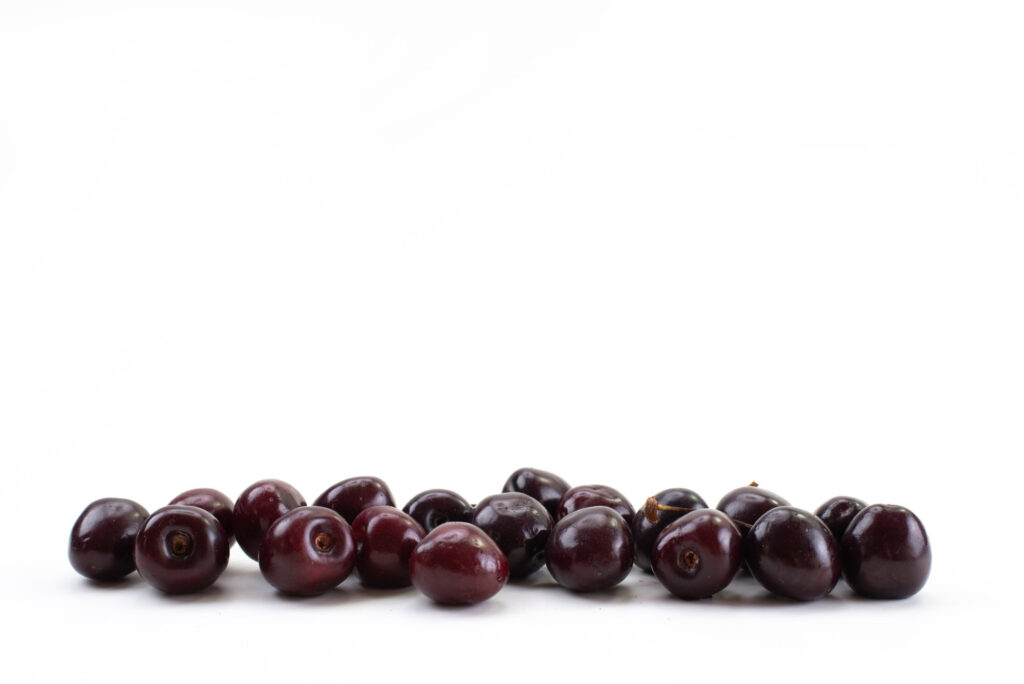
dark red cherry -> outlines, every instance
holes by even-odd
[[[841,540],[850,522],[857,513],[866,506],[866,503],[856,498],[844,496],[837,496],[827,501],[814,512],[831,530],[837,541]]]
[[[557,519],[560,519],[578,510],[589,507],[602,506],[608,507],[620,514],[629,523],[634,515],[634,508],[622,493],[611,487],[603,485],[584,485],[571,488],[564,494],[559,503]]]
[[[81,512],[72,529],[69,542],[69,559],[75,571],[88,578],[100,581],[114,581],[122,578],[135,570],[135,563],[133,558],[135,539],[148,514],[145,508],[133,501],[121,498],[102,498],[91,503]]]
[[[561,498],[570,487],[566,481],[554,473],[534,468],[520,468],[511,474],[504,485],[502,492],[517,492],[525,494],[541,502],[554,519],[558,513],[558,505]]]
[[[788,506],[789,502],[782,497],[770,491],[760,488],[755,482],[750,485],[738,488],[731,491],[722,497],[716,508],[724,513],[736,523],[742,535],[746,536],[747,532],[756,520],[767,511],[778,506]]]
[[[139,574],[151,585],[164,592],[173,594],[197,592],[213,584],[225,569],[229,558],[229,548],[225,530],[212,514],[198,507],[181,505],[169,505],[154,512],[147,520],[136,538],[135,557]]]
[[[481,602],[495,595],[507,582],[509,573],[507,561],[499,548],[484,532],[472,524],[463,522],[451,522],[440,525],[425,536],[410,556],[409,571],[413,585],[424,594],[438,603],[456,605],[466,605]]]
[[[330,509],[318,506],[304,506],[293,509],[276,519],[269,527],[260,546],[259,557],[260,571],[269,583],[283,593],[300,596],[312,596],[321,594],[337,586],[351,573],[355,563],[356,549],[351,528],[339,514]]]
[[[629,573],[633,564],[633,540],[628,524],[618,512],[606,506],[590,506],[570,513],[556,523],[549,537],[546,549],[546,561],[548,569],[558,584],[573,591],[586,592],[609,588],[621,582]]]
[[[833,589],[840,575],[839,547],[830,530],[820,518],[806,511],[790,506],[779,506],[768,511],[757,520],[744,539],[744,556],[749,570],[762,586],[776,594],[797,600],[808,601],[824,597]]]
[[[528,495],[516,492],[508,492],[487,497],[479,502],[475,510],[472,522],[486,533],[499,547],[508,561],[510,578],[525,578],[544,565],[544,555],[547,541],[554,522],[550,514],[541,502]]]
[[[352,477],[337,483],[329,488],[314,501],[314,505],[326,507],[336,511],[351,524],[359,513],[367,507],[379,505],[394,506],[394,501],[390,489],[383,481],[375,477]]]
[[[900,506],[875,504],[864,508],[853,518],[844,535],[841,546],[842,565],[847,582],[855,592],[865,597],[883,599],[900,599],[914,595],[923,587],[929,576],[931,564],[931,549],[924,526],[914,513]]]
[[[689,510],[681,511],[657,511],[657,522],[652,523],[642,514],[635,514],[631,521],[631,531],[633,535],[635,550],[635,563],[646,571],[652,571],[651,553],[656,540],[660,534],[669,524],[687,514]],[[709,507],[702,497],[692,490],[683,488],[674,488],[661,491],[653,497],[659,504],[669,506],[688,509],[705,509]]]
[[[473,507],[460,495],[450,490],[442,489],[430,489],[416,495],[403,507],[403,511],[411,516],[429,532],[438,526],[447,522],[468,522],[472,519]]]
[[[181,493],[170,501],[168,505],[185,505],[196,506],[213,514],[221,524],[227,536],[229,546],[234,542],[233,519],[234,502],[225,494],[215,489],[205,488],[195,488]]]
[[[719,511],[711,509],[694,511],[685,514],[668,525],[657,539],[652,552],[652,562],[653,572],[665,587],[675,595],[688,600],[707,598],[725,588],[737,573],[742,557],[743,539],[738,529],[727,516]]]
[[[362,583],[366,586],[380,588],[398,588],[410,585],[409,560],[414,549],[427,533],[422,526],[407,514],[391,506],[373,506],[363,510],[352,523],[352,530],[357,549],[356,566]]]
[[[280,480],[270,479],[259,481],[249,486],[235,502],[233,513],[234,532],[239,545],[250,558],[257,560],[261,542],[266,531],[275,520],[294,508],[307,505],[304,499],[293,486]]]

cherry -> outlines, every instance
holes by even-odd
[[[628,522],[633,518],[634,508],[622,493],[611,487],[603,485],[584,485],[571,488],[562,497],[558,506],[558,514],[556,518],[560,519],[578,510],[589,507],[600,506],[609,507],[618,513]]]
[[[83,510],[72,528],[69,543],[69,559],[75,571],[88,578],[100,581],[114,581],[122,578],[136,569],[133,556],[136,537],[148,515],[146,509],[136,502],[121,498],[102,498],[91,503]]]
[[[135,558],[139,573],[149,584],[164,592],[173,594],[197,592],[213,584],[225,569],[229,558],[229,547],[225,530],[212,514],[198,507],[182,505],[169,505],[154,512],[146,521],[135,540]]]
[[[438,603],[456,605],[466,605],[478,603],[492,597],[506,584],[509,574],[508,562],[498,547],[482,530],[471,524],[463,522],[449,522],[439,526],[427,534],[413,552],[409,562],[409,572],[413,585],[424,594]]]
[[[825,502],[814,513],[829,527],[837,541],[841,540],[850,522],[857,513],[866,506],[866,503],[856,498],[844,496],[837,496]]]
[[[931,549],[924,526],[914,513],[900,506],[875,504],[864,508],[851,521],[843,537],[841,548],[842,564],[847,582],[855,592],[865,597],[883,599],[900,599],[914,595],[923,587],[929,576],[931,564]]]
[[[815,515],[792,506],[778,506],[764,513],[752,526],[744,541],[744,556],[751,573],[766,589],[784,597],[805,601],[817,599],[825,596],[833,589],[840,575],[840,565],[838,544],[828,527]]]
[[[427,533],[425,529],[409,515],[391,506],[373,506],[362,510],[352,523],[352,530],[357,549],[356,565],[361,581],[365,586],[381,588],[398,588],[410,585],[409,560],[414,549]]]
[[[654,521],[648,520],[645,515],[634,515],[631,521],[631,531],[633,535],[635,550],[635,563],[644,570],[648,572],[652,570],[651,553],[659,534],[670,524],[693,510],[709,508],[702,497],[690,489],[674,488],[661,491],[653,497],[657,504],[686,510],[663,510],[656,512]]]
[[[234,504],[228,496],[216,489],[204,488],[198,488],[185,491],[172,499],[168,504],[189,505],[199,507],[213,514],[221,524],[227,536],[229,546],[234,543],[233,520],[233,512]]]
[[[651,554],[653,572],[665,587],[675,595],[685,599],[700,599],[709,597],[725,588],[737,573],[742,557],[742,536],[735,524],[724,514],[713,509],[691,511],[670,523],[657,539]]]
[[[306,506],[292,509],[275,520],[264,535],[259,552],[260,571],[269,583],[283,593],[300,596],[312,596],[321,594],[337,586],[350,574],[355,563],[356,549],[350,526],[336,511],[319,506]]]
[[[361,511],[371,506],[380,505],[394,506],[394,501],[390,489],[383,481],[375,477],[353,477],[334,484],[324,492],[315,500],[313,505],[331,508],[341,515],[350,525]]]
[[[508,562],[510,578],[525,578],[544,565],[545,547],[554,522],[550,514],[541,502],[523,493],[509,492],[486,497],[478,503],[472,521],[494,541],[504,554]]]
[[[280,480],[270,479],[259,481],[247,487],[235,502],[233,513],[234,532],[239,545],[250,558],[257,560],[261,542],[266,531],[275,520],[294,508],[307,505],[304,499],[293,486]]]
[[[789,502],[782,497],[762,488],[754,481],[751,485],[734,489],[722,497],[716,508],[724,513],[736,523],[742,535],[746,536],[749,529],[759,517],[769,510],[778,506],[788,506]]]
[[[570,487],[566,481],[554,473],[534,468],[520,468],[511,474],[504,485],[502,492],[517,492],[525,494],[541,502],[553,518],[557,517],[558,511],[558,505],[561,498]]]
[[[586,592],[609,588],[621,582],[629,573],[633,564],[633,541],[629,526],[618,512],[606,506],[590,506],[568,514],[556,523],[549,537],[546,549],[546,561],[548,569],[558,584],[573,591]]]
[[[444,489],[430,489],[417,494],[401,509],[420,523],[428,532],[447,522],[468,522],[472,519],[473,507],[460,495],[450,490]]]

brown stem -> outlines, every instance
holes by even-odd
[[[660,504],[654,496],[647,498],[643,510],[644,515],[648,522],[654,524],[658,522],[658,511],[691,512],[697,510],[706,510],[689,507],[680,507]],[[730,517],[734,524],[748,528],[753,527],[748,523]]]

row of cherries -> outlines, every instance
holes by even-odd
[[[86,507],[72,529],[68,554],[75,571],[96,581],[115,581],[137,570],[153,587],[168,593],[197,592],[213,584],[226,567],[232,541],[257,562],[266,581],[285,594],[318,595],[336,587],[355,569],[365,587],[398,588],[411,584],[433,600],[446,604],[473,604],[492,597],[511,579],[525,578],[546,565],[557,584],[579,593],[609,588],[623,581],[634,564],[655,575],[670,592],[684,599],[708,598],[726,587],[744,566],[771,593],[806,602],[829,594],[842,574],[856,593],[871,598],[898,599],[916,594],[926,582],[932,561],[929,543],[922,522],[907,508],[878,504],[869,506],[853,497],[834,497],[812,513],[789,505],[785,499],[754,484],[728,492],[714,510],[692,489],[669,488],[648,499],[639,513],[617,489],[601,485],[572,486],[554,473],[523,467],[508,478],[501,493],[490,496],[473,506],[455,492],[438,488],[420,493],[399,510],[386,483],[374,477],[349,478],[331,486],[309,507],[295,488],[279,480],[262,480],[246,488],[235,502],[213,488],[188,490],[151,515],[134,500],[103,498]]]

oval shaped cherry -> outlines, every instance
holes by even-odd
[[[361,511],[371,506],[381,505],[394,506],[394,501],[390,490],[384,481],[375,477],[352,477],[332,485],[315,500],[313,505],[329,508],[339,513],[350,525]]]
[[[423,526],[429,532],[445,522],[468,522],[472,519],[473,507],[460,495],[450,490],[444,489],[429,489],[416,495],[402,508],[403,512],[407,513]]]
[[[652,571],[651,552],[660,533],[673,522],[687,514],[689,510],[683,511],[657,511],[657,522],[653,523],[640,513],[635,514],[631,521],[631,531],[633,535],[635,551],[635,564],[647,571]],[[701,496],[692,490],[683,488],[673,488],[661,491],[653,497],[659,504],[686,509],[707,509],[708,505]]]
[[[576,511],[584,508],[600,506],[608,507],[620,514],[627,522],[631,521],[635,511],[632,505],[624,495],[616,489],[603,485],[584,485],[571,488],[564,494],[559,503],[557,519],[560,519]]]
[[[653,572],[665,587],[675,595],[688,600],[707,598],[725,588],[737,573],[742,557],[743,538],[735,524],[722,512],[711,509],[689,512],[668,525],[657,539],[651,555]]]
[[[293,509],[276,519],[269,527],[260,546],[259,557],[260,570],[266,580],[281,592],[299,596],[312,596],[321,594],[337,586],[350,574],[355,563],[356,548],[350,526],[336,511],[319,506],[306,506]]]
[[[135,538],[148,516],[146,509],[134,501],[121,498],[102,498],[91,503],[84,509],[74,524],[69,539],[69,560],[74,569],[83,576],[98,581],[112,581],[121,579],[135,570],[134,553]]]
[[[866,503],[856,498],[844,496],[837,496],[823,503],[814,513],[829,527],[837,541],[841,540],[849,524],[859,511],[865,507]]]
[[[357,549],[356,567],[362,583],[366,586],[380,588],[398,588],[410,585],[409,560],[414,549],[427,533],[417,521],[407,514],[391,506],[372,506],[361,511],[352,524],[352,530]]]
[[[211,513],[194,506],[170,505],[155,511],[146,521],[136,538],[135,549],[136,565],[141,576],[150,584],[161,591],[172,594],[197,592],[213,584],[225,569],[229,558],[229,547],[224,529]]]
[[[806,511],[790,506],[779,506],[768,511],[757,520],[744,539],[744,556],[749,570],[762,586],[776,594],[797,600],[808,601],[824,597],[833,589],[840,575],[840,565],[838,544],[828,527],[816,516]]]
[[[573,591],[586,592],[609,588],[621,582],[629,573],[633,564],[633,540],[628,524],[618,512],[605,506],[591,506],[570,513],[556,523],[549,537],[546,549],[546,561],[548,569],[558,584]]]
[[[481,529],[494,541],[504,554],[508,562],[510,578],[525,578],[544,565],[544,557],[547,541],[554,523],[550,514],[541,502],[523,493],[509,492],[487,497],[479,502],[471,522]]]
[[[438,603],[454,605],[465,605],[477,603],[488,599],[494,595],[506,584],[509,574],[507,561],[499,548],[484,532],[472,524],[463,522],[449,522],[439,526],[427,534],[410,556],[409,571],[413,585],[424,594]]]
[[[736,523],[742,535],[746,536],[747,532],[759,517],[769,510],[779,506],[788,506],[789,502],[780,496],[755,484],[737,488],[725,494],[719,502],[716,508],[724,513]]]
[[[561,498],[571,487],[564,479],[553,473],[535,468],[520,468],[511,474],[505,483],[502,491],[506,493],[511,492],[517,492],[525,494],[541,502],[553,518],[558,516],[558,505]]]
[[[842,564],[847,582],[855,592],[865,597],[883,599],[900,599],[914,595],[924,586],[930,573],[931,561],[931,549],[924,526],[914,513],[901,506],[875,504],[864,508],[854,517],[846,531],[841,546]]]
[[[228,539],[229,546],[234,543],[233,514],[234,502],[225,494],[216,489],[206,488],[195,488],[181,493],[170,501],[168,505],[186,505],[195,506],[213,514],[224,529]]]
[[[307,505],[304,499],[293,486],[280,480],[270,479],[259,481],[247,487],[235,502],[233,513],[234,532],[239,545],[250,558],[257,560],[261,542],[266,531],[275,520],[294,508]]]

